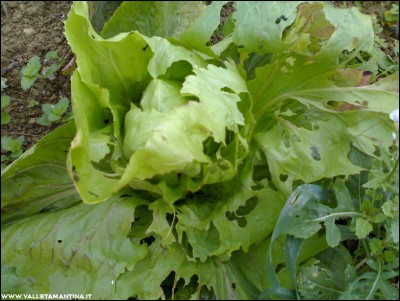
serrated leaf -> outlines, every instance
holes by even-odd
[[[23,76],[22,78],[21,76],[21,87],[23,90],[27,90],[28,89],[33,85],[37,78],[36,76],[32,77]]]
[[[361,218],[357,218],[356,220],[355,233],[359,239],[362,239],[367,237],[368,235],[372,230],[372,225],[368,220]]]
[[[24,136],[20,136],[15,139],[12,138],[8,136],[2,136],[1,139],[1,144],[2,148],[8,151],[12,152],[12,154],[16,154],[22,151],[22,146],[25,139]]]
[[[59,58],[58,57],[57,51],[53,50],[48,52],[47,52],[44,58],[47,60]]]
[[[31,58],[30,58],[26,66],[21,69],[21,73],[22,77],[26,77],[31,78],[31,77],[36,78],[40,70],[41,66],[41,64],[39,56],[35,56]]]
[[[227,198],[219,200],[219,205],[216,210],[210,211],[206,206],[201,207],[196,204],[200,200],[193,200],[180,208],[183,214],[178,216],[179,222],[176,227],[181,240],[184,233],[187,235],[189,243],[192,245],[194,258],[198,258],[204,262],[210,256],[230,255],[231,252],[240,248],[240,245],[245,252],[251,244],[264,238],[267,234],[272,232],[273,221],[281,207],[282,201],[281,196],[270,190],[265,190],[255,194],[243,189],[243,191],[238,190]],[[235,212],[239,207],[249,205],[252,201],[256,201],[254,209],[248,214],[242,217],[245,222],[241,223],[236,219],[231,221],[227,216],[226,211]]]

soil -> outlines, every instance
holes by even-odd
[[[7,135],[15,138],[21,135],[25,136],[24,150],[35,144],[42,137],[61,124],[54,124],[48,127],[40,125],[35,120],[43,114],[41,107],[43,103],[57,103],[62,96],[70,99],[70,76],[64,76],[58,71],[53,80],[39,78],[29,90],[23,91],[20,85],[20,71],[30,58],[36,55],[43,58],[46,53],[55,49],[60,57],[66,56],[70,49],[64,36],[63,22],[66,18],[73,1],[2,1],[1,22],[1,76],[6,78],[8,87],[1,94],[11,96],[11,104],[6,110],[11,117],[11,122],[1,126],[2,135]],[[392,5],[399,1],[356,1],[361,3],[363,13],[373,15],[381,19],[385,10],[389,10]],[[384,26],[384,30],[381,35],[389,44],[385,52],[390,53],[393,46],[391,39],[395,37],[395,29]],[[221,12],[221,23],[225,22],[226,18],[235,10],[234,6],[231,2],[226,4]],[[355,1],[333,1],[333,5],[341,7],[355,5]],[[214,34],[211,38],[211,43],[215,43],[223,38],[221,35]],[[28,108],[28,102],[33,99],[40,104],[32,108]]]
[[[35,120],[43,114],[41,105],[45,103],[57,103],[62,96],[70,99],[70,76],[64,76],[57,72],[53,80],[40,78],[36,81],[30,89],[23,91],[20,84],[20,71],[27,63],[30,58],[37,55],[42,59],[48,51],[55,50],[59,57],[64,57],[69,51],[69,47],[63,33],[64,29],[64,23],[73,1],[2,1],[1,22],[1,76],[6,78],[8,87],[1,94],[11,96],[10,106],[6,109],[11,118],[10,123],[1,126],[1,134],[15,138],[21,135],[25,136],[24,150],[38,142],[36,141],[60,125],[44,126],[38,124]],[[28,108],[28,102],[33,99],[40,103],[32,108]]]

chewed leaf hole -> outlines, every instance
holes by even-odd
[[[140,244],[147,244],[149,247],[155,240],[156,239],[152,236],[150,236],[145,238],[141,240],[140,239]]]
[[[250,214],[258,204],[258,197],[251,197],[251,198],[247,200],[245,206],[240,206],[235,212],[237,216],[244,216]]]
[[[235,92],[231,89],[228,87],[224,87],[220,89],[222,90],[221,91],[225,92],[232,93],[234,94]]]
[[[313,146],[311,148],[311,156],[312,156],[314,160],[319,161],[321,160],[321,157],[318,151],[317,147]]]
[[[281,182],[286,182],[287,178],[288,180],[288,175],[280,174],[279,179]]]
[[[242,228],[246,226],[247,225],[247,221],[244,217],[238,216],[233,212],[229,211],[228,210],[225,214],[226,218],[231,221],[236,221],[239,226],[240,227]]]

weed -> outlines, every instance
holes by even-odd
[[[60,122],[67,109],[69,104],[69,100],[68,99],[64,97],[56,104],[51,104],[47,103],[42,105],[42,109],[44,113],[42,116],[37,119],[37,121],[40,125],[47,126],[51,125],[54,122]]]
[[[1,96],[1,125],[3,125],[9,123],[11,119],[8,113],[2,110],[5,109],[9,106],[11,98],[9,97],[11,96]]]
[[[1,146],[5,151],[10,152],[11,152],[11,159],[15,159],[19,157],[23,152],[23,148],[22,147],[25,140],[25,136],[19,136],[18,138],[14,139],[8,136],[2,136],[1,139]]]
[[[28,108],[32,108],[40,104],[39,103],[39,102],[33,99],[31,99],[28,104],[28,106],[27,104]]]
[[[53,50],[46,53],[44,57],[44,63],[48,63],[50,61],[56,61],[47,67],[42,67],[42,63],[39,56],[35,56],[30,58],[26,66],[22,68],[21,73],[21,86],[24,91],[30,88],[38,78],[54,79],[54,73],[58,71],[64,64],[66,59],[70,53],[69,53],[63,58],[58,57],[57,52]]]

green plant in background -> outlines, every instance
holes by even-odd
[[[9,97],[11,96],[1,96],[1,125],[9,123],[11,119],[8,113],[2,110],[6,109],[9,106],[11,98]]]
[[[8,87],[6,83],[7,79],[2,77],[1,78],[1,92],[6,88]]]
[[[21,69],[21,87],[24,91],[25,90],[29,89],[40,75],[39,73],[41,68],[41,64],[40,59],[38,56],[33,56],[35,57],[30,58],[26,66]]]
[[[392,6],[390,10],[389,11],[385,11],[384,16],[384,20],[388,26],[392,28],[396,23],[397,22],[398,24],[399,18],[399,5],[397,4],[392,4]]]
[[[4,111],[3,110],[7,108],[9,106],[11,98],[9,97],[11,96],[3,95],[1,97],[1,125],[9,123],[11,119],[8,113]],[[7,79],[2,77],[1,78],[1,91],[2,93],[4,89],[8,87],[6,84]]]
[[[18,138],[14,139],[8,136],[2,136],[1,139],[1,145],[3,149],[9,152],[11,152],[11,159],[15,159],[19,157],[20,157],[23,152],[23,148],[22,147],[25,140],[25,136],[19,136]]]
[[[65,98],[60,99],[58,103],[56,104],[51,104],[47,103],[42,105],[42,109],[44,113],[42,116],[37,119],[37,121],[40,125],[47,126],[51,125],[52,123],[61,121],[64,115],[68,108],[69,102],[68,98],[63,97]]]
[[[398,233],[394,230],[398,221],[398,171],[396,167],[398,144],[393,145],[392,132],[397,130],[388,116],[398,105],[398,67],[386,72],[376,58],[372,20],[355,9],[337,9],[326,3],[289,2],[237,2],[235,11],[221,29],[225,38],[214,46],[208,44],[210,37],[219,25],[222,1],[206,6],[201,2],[124,2],[97,34],[90,21],[87,2],[74,2],[64,30],[78,65],[72,77],[72,106],[75,119],[45,137],[2,172],[2,214],[2,286],[4,292],[49,292],[90,293],[101,299],[291,299],[343,299],[361,296],[370,299],[392,299],[398,297],[398,290],[390,286],[398,274]],[[360,85],[370,68],[379,71],[369,84]]]
[[[64,66],[65,61],[69,54],[62,58],[58,57],[57,52],[53,50],[48,52],[44,57],[44,60],[46,63],[50,61],[56,61],[56,63],[52,63],[51,65],[47,67],[42,69],[42,66],[41,60],[39,56],[35,56],[29,59],[27,65],[21,69],[21,87],[24,91],[30,88],[38,78],[54,79],[54,73]],[[41,70],[42,70],[42,74],[40,74]]]
[[[27,107],[30,108],[32,108],[40,104],[39,103],[39,102],[33,99],[31,99],[28,103]]]

